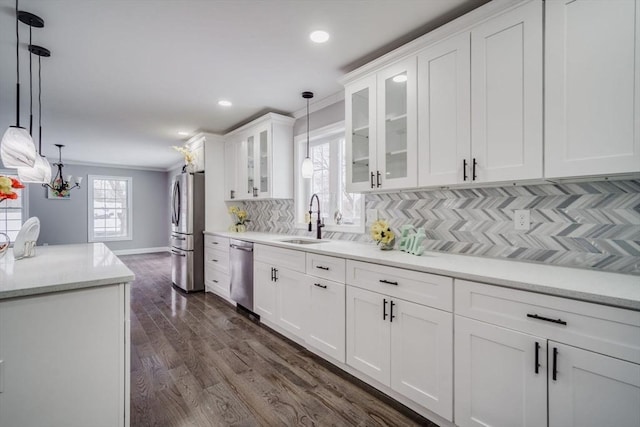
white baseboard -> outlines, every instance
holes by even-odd
[[[144,254],[151,253],[166,252],[170,252],[170,247],[153,247],[151,248],[126,249],[124,250],[113,250],[112,252],[116,255],[125,255]]]

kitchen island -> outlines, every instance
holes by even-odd
[[[133,273],[102,243],[37,247],[37,256],[16,261],[11,250],[0,261],[0,426],[129,426],[129,356],[130,352],[129,319],[129,284],[134,278]]]

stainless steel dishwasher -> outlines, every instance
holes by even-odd
[[[230,284],[230,296],[237,304],[253,313],[253,243],[234,239],[230,239],[230,265],[231,269]]]

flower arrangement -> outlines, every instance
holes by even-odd
[[[172,148],[179,152],[183,155],[185,164],[186,166],[194,164],[196,155],[188,148],[187,147],[173,146]]]
[[[0,175],[0,201],[8,199],[18,199],[18,194],[12,190],[14,189],[22,189],[26,187],[17,179],[5,176]]]
[[[395,241],[395,234],[391,230],[387,221],[383,220],[377,220],[372,224],[371,229],[371,236],[374,241],[376,241],[378,245],[381,245],[381,249],[392,249],[394,245]]]
[[[234,224],[230,227],[230,231],[234,231],[239,232],[246,231],[246,223],[250,222],[247,212],[239,207],[234,205],[229,207],[228,212],[233,216]]]

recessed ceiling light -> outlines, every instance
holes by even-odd
[[[191,133],[184,131],[178,131],[178,133],[177,131],[178,135],[183,136],[187,136]]]
[[[229,107],[233,105],[232,104],[230,101],[226,100],[219,100],[218,103],[218,105],[225,107]]]
[[[392,78],[393,81],[399,83],[406,82],[407,80],[407,75],[405,74],[399,74],[401,75],[397,75]]]
[[[317,31],[313,31],[309,36],[312,41],[316,43],[324,43],[328,41],[330,36],[329,35],[326,31],[318,30]]]

